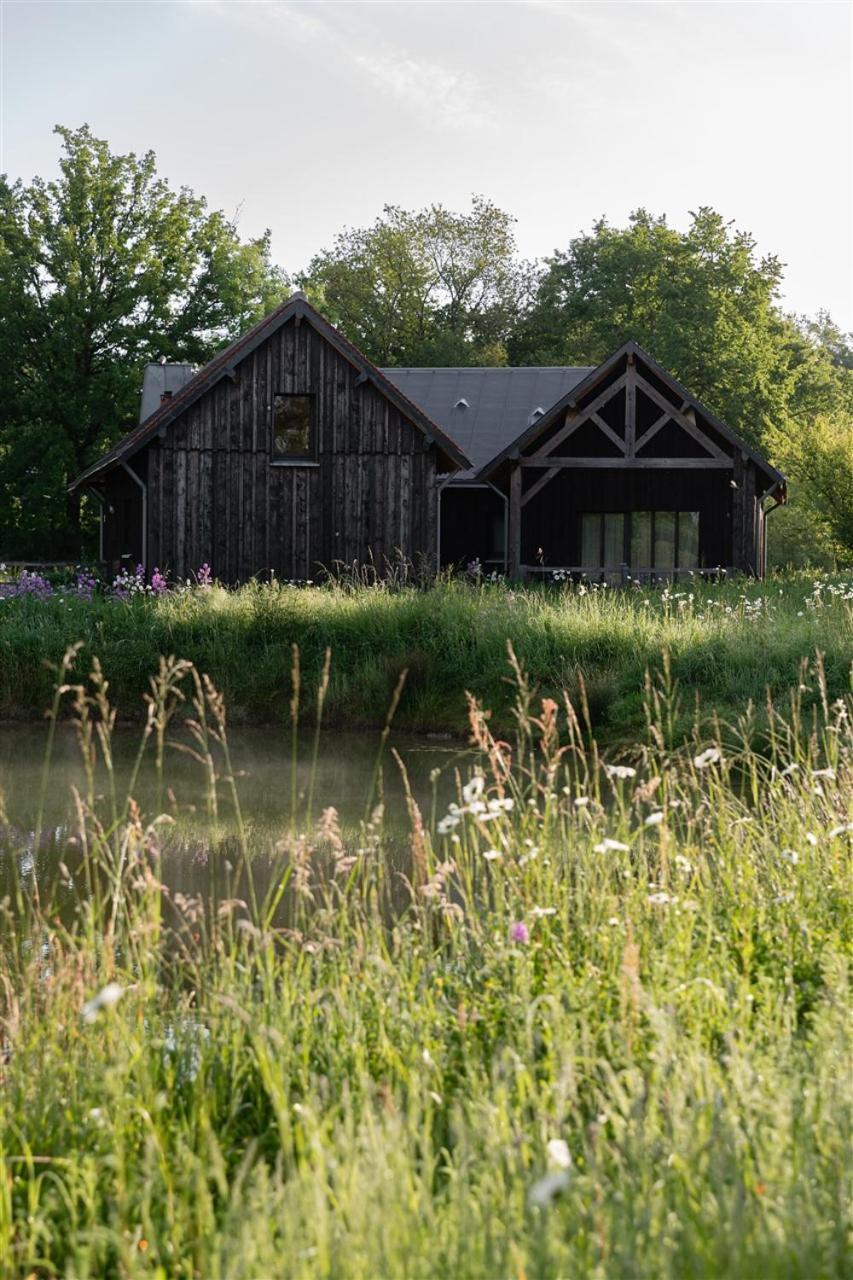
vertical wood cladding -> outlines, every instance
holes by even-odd
[[[290,320],[238,364],[234,379],[224,378],[194,403],[146,448],[149,492],[148,564],[185,578],[206,561],[220,579],[231,582],[273,572],[280,578],[313,579],[323,566],[372,558],[379,564],[399,551],[410,559],[434,554],[436,535],[435,448],[370,381],[358,381],[358,371],[319,335],[309,322]],[[313,395],[313,465],[271,463],[272,398],[278,393]]]

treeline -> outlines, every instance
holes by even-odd
[[[519,256],[511,216],[477,195],[466,213],[454,213],[437,204],[416,212],[388,205],[370,227],[345,229],[303,269],[289,274],[272,262],[269,234],[243,242],[234,223],[185,188],[176,191],[157,174],[155,156],[115,155],[86,128],[57,130],[63,146],[58,179],[0,184],[0,557],[76,556],[88,533],[75,500],[66,498],[66,483],[136,421],[142,365],[151,358],[203,362],[298,285],[375,363],[408,365],[595,364],[628,338],[636,339],[714,410],[791,476],[792,505],[774,517],[774,560],[828,565],[853,562],[853,344],[824,313],[813,319],[790,316],[779,305],[784,266],[774,256],[759,256],[753,238],[710,208],[697,209],[684,233],[642,209],[619,229],[602,220],[540,263]]]

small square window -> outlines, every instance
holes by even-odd
[[[305,394],[281,394],[275,394],[273,406],[273,437],[272,452],[273,460],[303,459],[312,457],[312,396]]]

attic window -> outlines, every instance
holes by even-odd
[[[274,396],[272,427],[272,461],[277,462],[290,462],[313,458],[312,445],[312,406],[313,396],[309,394],[291,394],[279,393]]]
[[[530,415],[528,422],[528,425],[533,425],[540,417],[544,416],[544,409],[540,406],[534,409]]]
[[[469,408],[469,403],[466,398],[462,397],[455,403],[454,408],[464,410]]]

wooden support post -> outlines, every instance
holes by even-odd
[[[512,580],[518,580],[521,575],[521,517],[522,509],[521,502],[522,470],[517,461],[513,466],[510,478],[509,507],[508,518],[508,577]]]
[[[628,458],[633,458],[635,454],[636,442],[636,373],[634,367],[634,358],[631,354],[630,358],[625,391],[624,451]]]
[[[743,488],[744,492],[743,503],[743,551],[745,572],[755,576],[760,576],[757,547],[757,530],[755,468],[751,460],[743,458]]]
[[[746,570],[744,551],[744,483],[745,469],[740,449],[735,449],[733,461],[732,527],[731,534],[731,556],[734,567],[742,572]]]

